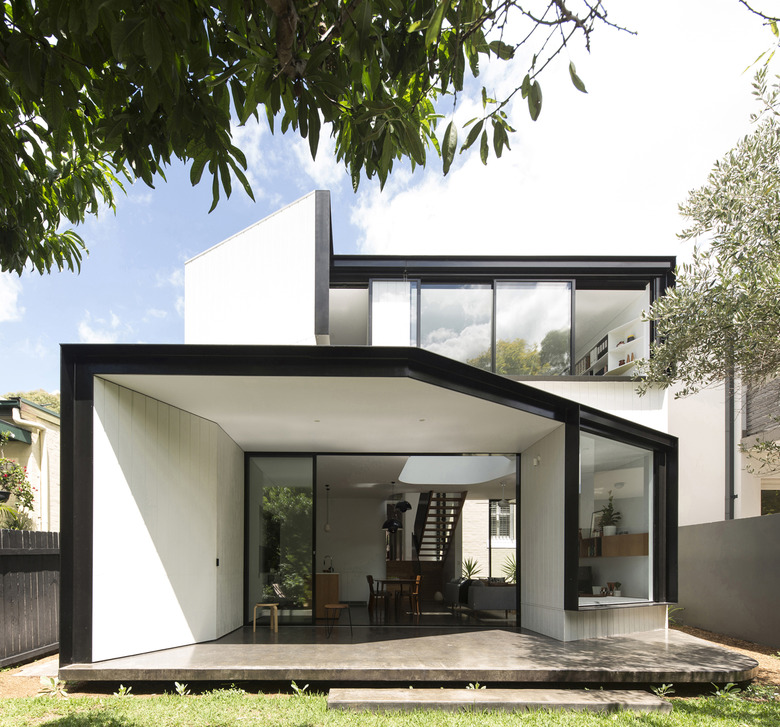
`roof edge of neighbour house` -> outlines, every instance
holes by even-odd
[[[239,230],[217,243],[202,251],[185,261],[185,266],[190,263],[220,247],[227,244],[237,237],[273,218],[285,212],[309,197],[325,193],[329,196],[329,191],[323,190],[313,190],[287,204],[248,226]]]
[[[348,346],[305,346],[178,344],[61,344],[63,372],[77,374],[66,394],[71,400],[76,388],[83,392],[92,390],[89,378],[103,374],[205,375],[234,376],[406,377],[522,410],[550,419],[563,422],[571,412],[577,412],[585,428],[609,432],[620,439],[644,439],[665,447],[676,447],[676,437],[607,412],[590,407],[519,381],[486,371],[427,350],[414,347]]]
[[[42,419],[59,426],[60,414],[46,407],[21,397],[0,398],[0,431],[7,431],[12,433],[11,441],[28,444],[32,444],[32,429],[38,430],[40,422],[30,422],[29,428],[23,426],[25,420],[22,420],[22,426],[16,421],[9,421],[5,418],[13,418],[13,410],[22,411],[22,404],[27,409],[33,409]]]

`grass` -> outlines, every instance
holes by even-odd
[[[756,701],[758,694],[747,700],[744,694],[673,701],[673,712],[668,715],[626,712],[607,714],[564,712],[534,712],[521,715],[504,712],[449,713],[433,711],[382,714],[327,711],[325,696],[307,693],[299,696],[246,694],[237,689],[224,689],[197,695],[180,696],[175,693],[152,697],[121,696],[60,698],[48,696],[20,699],[5,699],[0,702],[0,727],[212,727],[277,727],[351,727],[357,723],[367,727],[514,727],[520,722],[525,727],[596,727],[602,725],[644,727],[744,727],[776,727],[780,722],[780,700]]]

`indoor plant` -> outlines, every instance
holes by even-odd
[[[615,509],[613,501],[613,494],[610,490],[608,498],[608,503],[602,507],[599,523],[603,536],[615,535],[617,526],[622,518],[621,513]]]

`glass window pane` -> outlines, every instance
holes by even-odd
[[[417,281],[386,281],[371,281],[371,345],[390,346],[417,346]]]
[[[653,452],[598,436],[581,433],[581,473],[579,507],[579,563],[578,586],[580,606],[652,600],[652,536]]]
[[[571,319],[571,284],[567,282],[497,282],[496,290],[496,373],[507,375],[556,375],[569,373],[570,363]]]
[[[492,324],[492,286],[472,285],[424,285],[421,290],[421,347],[459,361],[465,362],[483,369],[491,370],[492,356],[491,344]]]
[[[255,603],[280,603],[279,621],[299,621],[310,622],[312,617],[312,576],[313,460],[309,457],[252,457],[249,463],[249,473],[247,558],[248,568],[247,609],[251,616]]]

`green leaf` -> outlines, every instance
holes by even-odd
[[[531,83],[528,99],[529,110],[532,120],[537,120],[540,114],[542,105],[542,94],[540,85],[536,80]]]
[[[143,38],[143,47],[147,62],[152,73],[156,72],[162,62],[163,48],[163,43],[158,19],[153,17],[148,17],[144,23]]]
[[[489,45],[490,50],[498,57],[503,60],[508,60],[514,57],[514,48],[500,40],[494,40]]]
[[[528,73],[524,78],[521,86],[521,90],[522,98],[527,98],[530,92],[531,85],[530,76]]]
[[[443,174],[446,176],[452,164],[457,146],[457,128],[452,120],[448,125],[443,138],[442,147],[443,169]]]
[[[316,155],[318,148],[319,139],[321,124],[318,109],[316,105],[312,104],[309,109],[309,141],[310,151],[313,159],[316,159]]]
[[[441,28],[445,13],[450,4],[450,0],[442,0],[435,8],[430,24],[427,29],[425,35],[425,42],[426,46],[430,46],[438,41],[441,32]]]
[[[473,143],[475,142],[483,128],[484,120],[480,120],[478,124],[474,125],[470,130],[466,140],[464,144],[461,149],[461,153],[472,146]]]
[[[570,62],[569,67],[570,76],[574,86],[580,91],[584,93],[587,93],[586,87],[582,81],[577,74],[575,66],[573,62]]]
[[[780,37],[780,33],[778,30],[778,26],[776,21],[771,19],[769,24],[772,32],[776,37]]]
[[[480,150],[480,157],[483,165],[487,165],[488,158],[489,154],[489,148],[487,130],[484,130],[481,137]]]

